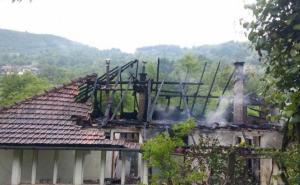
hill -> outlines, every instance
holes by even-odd
[[[0,64],[25,65],[51,66],[78,73],[96,72],[98,70],[102,70],[105,58],[111,58],[114,63],[124,62],[131,59],[132,55],[122,52],[118,49],[101,50],[76,42],[57,36],[46,34],[37,34],[0,29]]]
[[[185,55],[188,54],[200,55],[205,57],[211,60],[219,60],[223,61],[228,62],[242,61],[250,63],[258,63],[258,57],[256,53],[250,46],[247,42],[238,42],[230,41],[221,44],[215,45],[205,45],[189,48],[182,48],[178,46],[174,45],[163,45],[153,46],[138,48],[135,53],[136,56],[142,56],[151,59],[157,58],[158,55],[162,58],[166,58],[170,60],[177,60],[181,58]]]
[[[103,68],[105,59],[110,58],[112,62],[112,65],[120,65],[135,58],[139,58],[148,61],[155,61],[158,57],[167,59],[170,61],[175,61],[188,54],[200,55],[213,61],[221,60],[228,62],[233,62],[238,60],[253,63],[257,62],[257,55],[250,48],[247,42],[234,42],[232,41],[216,45],[209,45],[197,46],[190,48],[184,48],[174,45],[162,45],[142,47],[137,49],[134,54],[125,53],[118,49],[99,50],[99,49],[92,47],[57,36],[46,34],[37,34],[0,29],[0,65],[5,65],[9,64],[18,66],[23,65],[32,65],[38,68],[41,74],[48,78],[55,80],[60,79],[56,82],[60,82],[81,75],[94,72],[98,73],[103,72],[104,68]]]
[[[47,50],[64,50],[68,51],[72,50],[85,49],[84,45],[77,43],[61,37],[45,34],[34,34],[26,32],[21,32],[8,30],[4,29],[0,29],[0,52],[3,53],[23,53],[21,54],[30,53],[35,53]]]

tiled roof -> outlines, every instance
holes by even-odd
[[[55,145],[68,147],[72,146],[81,147],[87,146],[102,147],[120,147],[134,149],[138,149],[138,144],[130,143],[120,140],[115,140],[113,141],[106,139],[104,131],[99,128],[82,127],[90,121],[90,114],[92,111],[92,104],[88,101],[81,103],[76,101],[78,95],[82,93],[81,91],[89,81],[95,80],[96,75],[90,75],[83,78],[81,78],[68,84],[53,89],[42,94],[20,102],[10,107],[0,110],[0,145],[11,146],[29,145],[32,146],[51,146]]]

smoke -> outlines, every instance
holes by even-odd
[[[183,120],[187,119],[186,111],[183,109],[179,109],[179,107],[175,107],[170,105],[168,110],[166,110],[166,106],[158,105],[156,105],[154,113],[154,119],[161,120],[171,120],[176,121]]]
[[[212,127],[219,126],[225,126],[229,123],[228,122],[226,118],[227,113],[228,114],[230,104],[232,104],[233,98],[231,97],[224,96],[220,98],[219,104],[216,110],[214,111],[209,112],[206,121],[206,126]]]
[[[220,127],[227,126],[228,124],[228,119],[231,112],[232,110],[233,112],[233,107],[229,107],[233,105],[233,102],[240,104],[242,104],[246,107],[250,102],[249,96],[251,95],[249,94],[248,94],[244,96],[224,96],[220,97],[219,105],[218,106],[215,111],[213,111],[209,112],[207,117],[205,121],[206,125],[206,126],[211,127],[222,126]]]

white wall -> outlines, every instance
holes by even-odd
[[[21,182],[28,183],[32,182],[31,181],[31,175],[32,163],[33,151],[31,150],[23,150],[23,158],[22,163],[21,178]]]
[[[6,185],[10,184],[11,176],[12,165],[13,151],[11,150],[2,150],[1,148],[0,153],[0,184],[2,185]]]
[[[58,178],[60,183],[72,184],[71,183],[73,182],[73,174],[75,155],[75,151],[73,150],[61,150],[59,151],[58,164]]]
[[[194,138],[197,144],[200,135],[204,135],[209,136],[214,138],[218,138],[219,141],[221,145],[225,146],[236,145],[236,138],[239,137],[243,138],[243,133],[240,131],[231,130],[223,129],[220,129],[216,130],[212,130],[214,131],[209,130],[205,131],[201,130],[196,130],[193,135]],[[271,130],[244,130],[244,133],[247,138],[251,138],[255,137],[260,136],[260,146],[263,148],[280,148],[282,143],[282,135],[280,132]],[[278,173],[278,169],[277,165],[272,163],[272,159],[261,159],[260,162],[260,175],[261,185],[265,185],[269,184],[270,177],[272,169],[273,167],[273,175],[279,174]],[[281,183],[280,182],[273,179],[273,181],[272,181],[274,185],[281,185]],[[189,137],[189,144],[192,144],[193,142],[191,137]]]
[[[37,182],[46,182],[50,183],[52,182],[53,170],[54,152],[53,150],[39,150],[38,152],[38,156],[37,173]]]
[[[59,150],[58,169],[58,178],[60,183],[72,183],[73,179],[74,157],[75,153],[74,150]],[[41,179],[47,179],[52,183],[54,151],[52,150],[39,150],[38,155],[37,182],[40,182]],[[227,146],[236,144],[236,137],[243,137],[242,131],[237,131],[222,129],[211,131],[196,130],[193,135],[195,140],[198,141],[200,135],[207,135],[219,139],[221,145]],[[100,151],[94,151],[88,152],[88,150],[85,156],[84,171],[84,180],[88,179],[95,180],[99,179],[100,167]],[[276,131],[259,131],[256,130],[252,131],[245,131],[246,137],[261,136],[261,147],[271,147],[280,148],[282,139],[282,135]],[[10,184],[12,163],[13,150],[0,150],[0,185]],[[22,182],[27,183],[31,181],[32,150],[23,150],[22,177]],[[269,177],[272,164],[270,159],[261,160],[261,176],[262,184],[266,183]],[[126,161],[126,174],[127,176],[130,170],[129,161]],[[120,167],[121,161],[118,161],[117,168],[117,176],[120,176]],[[106,177],[110,177],[110,167],[106,166]],[[107,160],[112,158],[109,155],[113,152],[108,152]],[[191,145],[192,141],[190,136],[189,142]],[[111,164],[109,161],[106,165]]]
[[[243,138],[243,132],[241,131],[225,129],[218,129],[214,130],[195,130],[193,134],[194,140],[195,138],[196,144],[199,140],[199,135],[204,135],[209,136],[214,138],[218,138],[220,145],[225,146],[235,145],[236,143],[236,138],[239,137]],[[268,147],[281,148],[282,134],[277,131],[267,130],[244,130],[244,133],[247,138],[251,138],[255,137],[260,136],[260,142],[261,147]],[[193,142],[191,137],[189,137],[189,144],[192,144]]]
[[[84,163],[84,180],[88,179],[89,180],[95,180],[99,179],[100,169],[100,151],[90,151],[92,152],[87,152],[85,156]]]
[[[91,151],[86,153],[84,163],[84,180],[95,180],[99,179],[100,169],[100,151]],[[116,171],[116,177],[121,177],[121,159],[117,160]],[[128,176],[130,172],[130,164],[129,157],[126,157],[126,176]],[[110,171],[108,171],[108,169],[112,169],[107,166],[106,167],[106,177],[110,177]],[[112,152],[108,152],[107,157],[107,158],[111,159],[112,157],[110,156],[108,156],[112,154]],[[118,153],[120,152],[116,151],[114,153],[115,156],[119,154]],[[106,164],[109,165],[111,165],[111,163]]]
[[[73,181],[73,175],[75,155],[75,150],[59,150],[58,161],[58,183],[67,183],[71,184]],[[53,173],[54,150],[39,150],[38,153],[37,176],[36,183],[48,181],[46,182],[52,183]],[[84,163],[84,179],[95,180],[99,179],[100,169],[100,151],[86,151]],[[12,166],[13,150],[4,150],[0,149],[0,185],[6,185],[10,184]],[[32,160],[33,154],[33,150],[24,150],[23,153],[21,180],[22,183],[30,183],[31,181]],[[107,172],[107,176],[111,173]]]

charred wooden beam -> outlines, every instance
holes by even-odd
[[[101,90],[100,92],[99,103],[99,111],[101,115],[102,113],[102,98],[103,94]]]
[[[184,82],[186,82],[188,77],[189,71],[188,67],[187,70],[185,77]],[[183,85],[181,81],[179,85],[182,86],[183,90],[183,92],[186,92],[186,89],[184,88],[186,88],[184,83]],[[181,96],[180,99],[179,103],[179,107],[180,109],[182,102],[182,98],[184,97]],[[182,93],[181,95],[183,95],[184,94],[186,93]]]
[[[121,100],[123,97],[123,88],[122,84],[120,84],[120,88]],[[120,109],[121,107],[120,112],[120,114],[123,115],[123,109],[124,111],[123,102],[122,100],[120,107],[121,105]],[[122,81],[122,74],[121,72],[119,77],[120,81]],[[127,92],[129,88],[129,87],[131,84],[128,84],[128,86],[126,90]],[[125,96],[127,93],[126,91],[126,93]]]
[[[103,81],[106,79],[107,73],[107,72],[101,76],[97,79],[98,82]],[[115,67],[108,72],[111,74],[116,73],[114,72],[118,70],[118,66],[116,67]]]
[[[110,108],[111,108],[113,101],[112,103],[112,99],[110,95],[110,91],[108,90],[110,78],[109,71],[110,73],[109,67],[110,69],[110,62],[108,58],[106,61],[106,76],[105,87],[107,88],[105,92],[106,96],[107,105],[106,106],[106,110],[104,114],[104,118],[105,117],[103,121],[102,122],[102,126],[106,125],[106,124],[109,119]]]
[[[198,84],[202,85],[204,83],[200,82],[182,82],[183,85],[200,85]],[[164,81],[164,84],[167,85],[179,85],[180,83],[181,82],[169,81]],[[138,82],[134,82],[140,85],[146,84],[149,82],[145,81],[136,81]],[[130,82],[128,81],[120,81],[119,84],[127,84]],[[161,81],[153,81],[152,85],[153,84],[160,84],[163,82]],[[105,81],[101,81],[100,80],[99,85],[105,85],[106,83]],[[110,84],[114,84],[116,82],[114,81],[110,81]]]
[[[153,114],[154,110],[156,104],[161,90],[164,84],[164,82],[163,80],[159,88],[153,103],[152,102],[150,113],[149,111],[149,116],[147,120],[147,121],[151,121],[152,119]]]
[[[148,98],[147,113],[147,120],[145,121],[149,121],[149,118],[151,106],[152,97],[151,96],[151,89],[152,91],[151,86],[151,80],[148,80],[148,93],[147,91]]]
[[[233,76],[234,76],[235,71],[233,71],[230,76],[225,85],[221,95],[222,97],[224,95],[231,81]],[[218,108],[221,100],[221,99],[220,97],[217,103],[216,108]]]
[[[167,97],[181,97],[181,96],[190,98],[194,98],[196,96],[192,95],[188,95],[174,94],[161,94],[158,96]],[[197,95],[196,98],[206,98],[204,99],[208,98],[217,99],[219,98],[219,96],[215,96],[211,95],[210,96],[204,95]]]
[[[158,58],[157,63],[157,70],[156,77],[156,81],[159,81],[159,77],[160,67],[160,58]],[[156,84],[156,93],[157,95],[158,88],[158,84]]]
[[[136,111],[136,107],[138,111],[139,109],[139,105],[137,99],[136,91],[134,91],[134,104],[133,111]]]
[[[168,96],[166,97],[167,101],[166,112],[170,111],[169,110],[171,98],[172,97]]]
[[[96,88],[97,84],[97,80],[96,79],[93,85],[92,96],[92,101],[94,105],[93,106],[93,115],[99,115],[100,113],[99,106],[98,106],[99,104],[97,95],[98,95]],[[97,76],[96,77],[97,79]]]
[[[134,112],[136,107],[139,109],[137,103],[137,99],[136,92],[134,92],[134,101],[133,105],[135,106],[133,106]],[[135,79],[139,78],[138,77],[139,63],[139,61],[137,61],[136,64]]]
[[[230,76],[227,82],[226,83],[226,84],[222,92],[222,95],[224,95],[232,79],[232,77],[233,77],[235,72],[233,71]]]
[[[122,94],[121,99],[118,104],[114,111],[113,115],[111,116],[110,121],[112,121],[115,117],[117,114],[117,113],[121,107],[124,101],[127,94],[128,90],[131,85],[131,83],[129,84],[128,85],[124,93]]]
[[[104,117],[105,115],[104,121],[103,119],[102,125],[106,125],[109,119],[110,112],[112,107],[113,101],[115,94],[116,90],[115,92],[114,89],[110,97],[108,93],[108,100],[106,109],[105,113]],[[118,78],[117,77],[117,80],[115,82],[115,86],[116,88],[120,79]],[[119,77],[121,73],[121,67],[119,67],[118,72],[118,76]],[[109,94],[109,91],[108,92]]]
[[[207,62],[205,62],[201,75],[199,80],[199,84],[198,85],[195,93],[194,96],[191,109],[191,113],[193,111],[195,103],[196,103],[197,96],[199,92],[200,88],[201,83],[200,85],[201,81],[202,82],[205,71],[206,70]]]
[[[214,75],[213,79],[208,92],[207,99],[206,97],[205,101],[201,115],[202,116],[204,115],[206,108],[206,107],[208,103],[209,98],[208,98],[210,95],[212,91],[215,81],[217,74],[219,70],[220,65],[220,61],[217,66],[217,68]]]
[[[116,67],[111,70],[110,70],[103,75],[98,78],[97,81],[98,84],[103,84],[103,83],[105,84],[107,80],[107,73],[108,75],[110,80],[114,79],[118,74],[118,69],[119,67],[118,66]],[[138,60],[134,60],[122,66],[121,67],[121,73],[123,72],[130,67],[131,67],[136,63],[138,63]]]
[[[180,85],[180,89],[181,87],[182,94],[181,99],[184,95],[183,101],[185,106],[186,113],[189,119],[191,116],[190,111],[188,105],[186,93],[183,85],[181,83]]]
[[[139,61],[138,60],[134,60],[136,61],[136,68],[135,77],[137,80],[138,76],[139,64]]]

